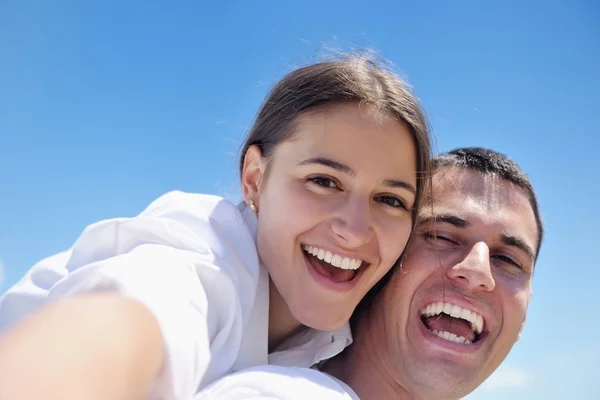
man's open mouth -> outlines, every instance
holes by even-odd
[[[316,246],[303,245],[302,247],[313,268],[322,275],[335,282],[345,282],[350,281],[357,275],[359,268],[367,266],[369,264],[360,259],[344,257],[326,250],[315,247]]]
[[[419,312],[422,322],[431,332],[439,337],[452,342],[469,345],[476,342],[482,337],[484,326],[484,320],[483,316],[475,311],[463,308],[457,305],[446,302],[433,302],[422,308]]]

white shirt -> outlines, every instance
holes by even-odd
[[[195,400],[308,400],[360,400],[355,392],[347,385],[341,381],[331,376],[312,369],[304,368],[272,366],[260,366],[241,371],[224,377],[213,383],[192,399]]]
[[[348,324],[333,332],[306,329],[284,343],[272,354],[268,355],[268,334],[269,280],[267,270],[260,264],[255,244],[257,217],[243,202],[239,207],[217,196],[170,192],[155,201],[137,217],[106,220],[87,227],[70,250],[42,260],[0,298],[0,332],[24,316],[57,299],[83,293],[106,291],[116,292],[137,299],[152,311],[160,326],[166,350],[164,372],[153,387],[149,398],[188,398],[219,377],[244,368],[271,363],[289,366],[308,367],[339,353],[352,341]]]

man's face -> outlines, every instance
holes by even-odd
[[[385,313],[385,333],[391,367],[397,371],[410,392],[418,393],[419,397],[440,399],[462,397],[480,385],[503,361],[518,338],[526,317],[526,312],[531,295],[531,283],[537,240],[537,225],[528,198],[520,188],[503,179],[459,168],[441,168],[433,177],[434,205],[425,205],[401,270],[392,277],[374,310]]]

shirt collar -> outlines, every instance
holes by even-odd
[[[257,230],[257,225],[258,221],[256,213],[244,202],[242,201],[237,204],[238,209],[241,214],[244,221],[255,242],[256,242]]]
[[[340,353],[348,346],[352,343],[352,336],[349,322],[334,331],[321,331],[310,328],[305,328],[291,337],[275,349],[275,351],[269,354],[269,364],[274,364],[286,366],[306,367],[310,367],[335,356]]]

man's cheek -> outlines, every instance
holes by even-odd
[[[404,264],[410,264],[417,261],[416,260],[423,255],[424,249],[422,249],[422,246],[418,239],[413,238],[408,244],[405,251]]]

